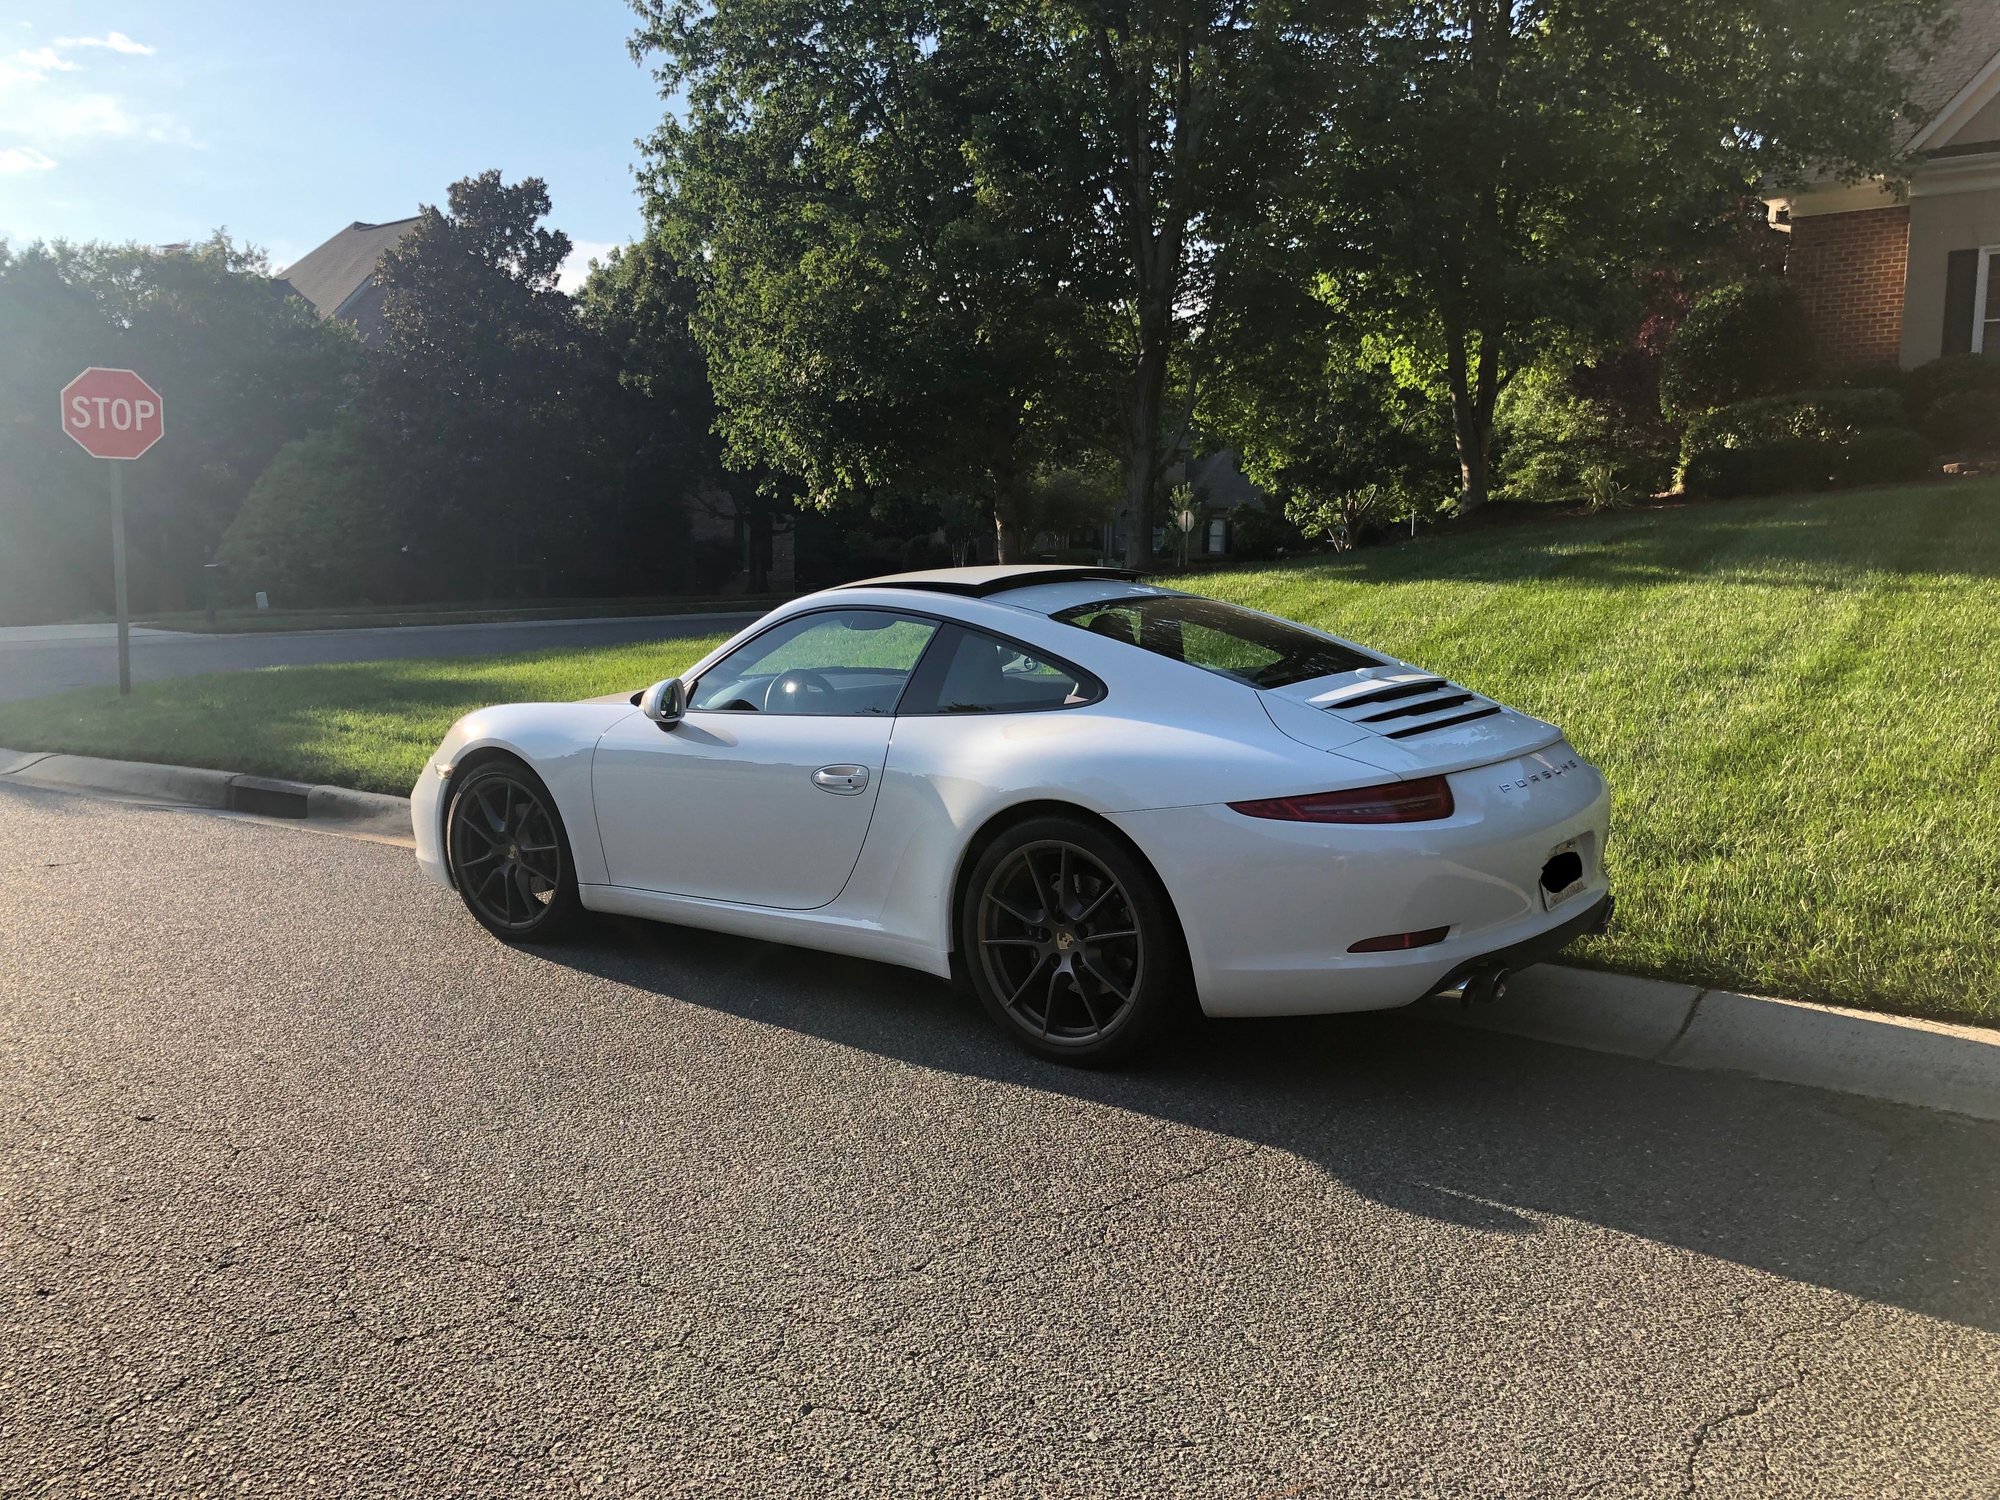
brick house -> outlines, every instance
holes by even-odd
[[[1785,273],[1802,297],[1823,358],[1833,364],[1896,363],[1909,368],[1948,353],[2000,352],[2000,295],[1988,296],[1994,260],[2000,255],[2000,0],[1956,0],[1957,31],[1913,87],[1914,109],[1902,128],[1915,163],[1905,178],[1848,184],[1826,182],[1767,196],[1772,223],[1790,234]]]

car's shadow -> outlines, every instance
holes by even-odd
[[[972,1002],[942,982],[892,967],[619,918],[547,957],[606,979],[923,1067],[1020,1085],[1191,1126],[1295,1154],[1366,1197],[1398,1210],[1497,1234],[1532,1235],[1547,1215],[1582,1221],[1997,1333],[2000,1326],[2000,1126],[1723,1074],[1694,1073],[1457,1028],[1407,1012],[1277,1021],[1198,1022],[1153,1056],[1122,1072],[1091,1072],[1045,1063],[1014,1050]]]

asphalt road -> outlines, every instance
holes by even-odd
[[[216,671],[290,665],[476,655],[497,655],[556,648],[602,646],[732,632],[757,617],[755,612],[554,621],[541,621],[298,632],[206,635],[147,630],[133,632],[131,669],[136,683]],[[0,702],[38,696],[74,687],[117,685],[115,627],[70,627],[93,632],[88,639],[36,629],[0,630]]]
[[[0,798],[0,1386],[0,1493],[916,1495],[1995,1496],[2000,1485],[2000,1127],[1734,1077],[1662,1069],[1394,1016],[1203,1027],[1149,1067],[1116,1076],[1073,1072],[1021,1058],[942,984],[874,965],[619,921],[560,951],[510,951],[490,939],[398,849],[286,828],[10,788]]]

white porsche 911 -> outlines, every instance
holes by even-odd
[[[1000,1026],[1032,1052],[1081,1063],[1127,1055],[1192,998],[1212,1017],[1387,1009],[1439,992],[1492,999],[1509,974],[1609,920],[1607,786],[1554,727],[1409,665],[1291,622],[1097,568],[1001,566],[912,573],[829,589],[782,605],[676,678],[628,698],[487,707],[452,727],[413,793],[418,860],[493,933],[512,942],[553,937],[586,910],[627,914],[896,963],[969,983]]]

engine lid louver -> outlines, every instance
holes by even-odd
[[[1401,740],[1499,714],[1500,706],[1491,700],[1432,674],[1402,673],[1395,676],[1366,678],[1310,699],[1313,705],[1352,725],[1384,737]]]

